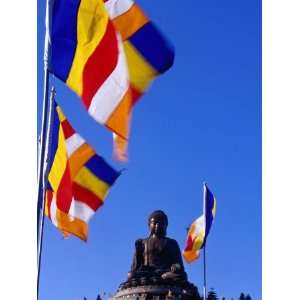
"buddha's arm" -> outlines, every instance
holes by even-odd
[[[180,267],[181,271],[184,271],[184,267],[181,253],[179,246],[176,240],[173,240],[174,245],[173,248],[174,250],[172,251],[174,264],[178,264]]]
[[[142,265],[142,259],[143,251],[142,240],[138,239],[140,240],[136,240],[135,245],[135,249],[132,263],[131,268],[131,272],[134,271],[138,270]]]

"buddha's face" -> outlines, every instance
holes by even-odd
[[[167,224],[164,218],[156,217],[152,217],[154,218],[151,218],[149,223],[150,233],[152,235],[158,236],[162,236],[162,237],[166,235]]]

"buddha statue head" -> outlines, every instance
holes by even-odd
[[[168,218],[166,214],[161,210],[157,210],[153,212],[152,212],[149,217],[148,219],[148,223],[150,234],[150,236],[163,237],[165,237],[168,224]]]

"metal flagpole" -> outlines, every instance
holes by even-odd
[[[48,112],[48,87],[49,81],[48,60],[49,38],[49,31],[48,27],[49,27],[48,21],[49,17],[49,6],[47,0],[46,5],[46,18],[45,22],[46,30],[45,34],[44,55],[44,77],[43,100],[43,108],[41,128],[41,133],[39,137],[39,142],[38,165],[38,182],[39,186],[38,195],[37,223],[37,227],[39,228],[40,222],[42,201],[41,200],[41,187],[43,172],[44,155],[45,149],[45,139],[47,127],[46,125]],[[39,230],[38,235],[39,237]]]
[[[37,276],[37,294],[39,289],[40,265],[41,254],[42,244],[43,228],[44,220],[44,211],[45,177],[45,157],[46,139],[47,127],[49,127],[49,123],[48,112],[49,108],[48,87],[49,81],[48,60],[49,38],[48,22],[49,18],[49,5],[47,0],[46,5],[46,31],[45,35],[44,56],[44,81],[43,104],[43,109],[41,129],[41,134],[39,138],[39,146],[38,169],[38,194],[37,217],[37,267],[38,271]],[[53,92],[54,95],[54,89]]]
[[[206,300],[207,299],[206,294],[206,253],[205,248],[206,250],[206,246],[204,243],[203,252],[203,256],[204,262],[203,267],[204,275],[203,290],[204,300]],[[207,183],[203,182],[203,207],[204,225],[204,233],[205,235],[206,225],[206,190],[206,184]]]
[[[203,288],[204,300],[206,300],[207,299],[206,294],[206,258],[205,249],[205,245],[203,249],[204,266],[204,283]]]
[[[43,198],[42,200],[43,188],[43,173],[45,150],[45,138],[47,126],[46,126],[48,111],[48,87],[49,73],[47,68],[45,65],[44,76],[44,85],[43,106],[43,112],[42,119],[41,134],[39,138],[39,150],[38,171],[38,205],[37,216],[38,238],[38,242],[39,244],[40,226],[41,218],[42,204]]]
[[[49,106],[48,111],[49,109],[48,120],[47,133],[45,142],[44,153],[46,153],[46,155],[44,154],[45,160],[44,158],[43,170],[41,195],[42,199],[41,219],[40,230],[40,235],[38,253],[38,266],[37,287],[37,294],[39,290],[40,269],[41,267],[41,259],[43,240],[44,225],[45,213],[44,215],[45,207],[45,194],[46,190],[45,185],[46,187],[45,181],[46,183],[48,172],[48,161],[49,147],[50,135],[52,119],[53,112],[52,114],[53,104],[52,106],[55,96],[55,89],[52,87],[51,91],[50,100],[48,104]]]

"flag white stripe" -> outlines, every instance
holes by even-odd
[[[129,87],[128,75],[128,71],[124,51],[121,42],[120,38],[118,36],[119,53],[118,62],[116,67],[114,70],[103,84],[98,90],[94,96],[92,100],[88,110],[92,117],[97,121],[102,124],[104,124],[115,110],[121,101],[127,91]]]
[[[56,197],[54,193],[53,192],[53,196],[50,207],[50,215],[52,223],[57,227],[58,226],[57,223],[56,213],[57,209],[56,202]]]
[[[129,0],[110,0],[105,3],[105,6],[108,12],[111,19],[113,19],[121,15],[130,9],[133,4],[134,4],[133,1]]]
[[[69,157],[82,145],[86,142],[85,141],[79,134],[75,133],[67,139],[66,140],[66,145],[68,156]]]
[[[93,209],[92,209],[86,204],[73,198],[71,204],[69,211],[69,215],[73,217],[81,220],[87,223],[89,223],[88,222],[95,212]]]
[[[201,216],[195,220],[193,224],[194,224],[195,228],[194,232],[192,232],[192,233],[193,238],[197,237],[202,231],[203,235],[204,235],[205,230],[204,232],[204,217],[203,215]]]

